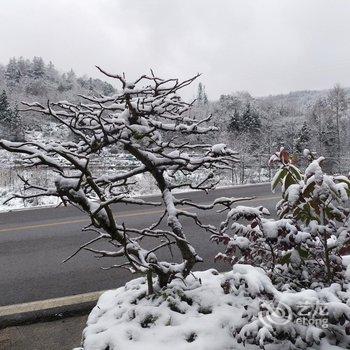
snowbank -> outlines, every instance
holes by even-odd
[[[83,350],[164,350],[217,350],[232,349],[239,350],[260,349],[256,346],[238,344],[233,335],[233,330],[239,322],[244,311],[243,305],[250,303],[252,299],[231,293],[225,294],[223,283],[235,276],[233,271],[219,274],[216,270],[212,269],[202,272],[195,272],[194,276],[187,277],[185,283],[179,280],[175,281],[166,289],[150,297],[146,295],[147,286],[144,278],[135,279],[118,289],[106,292],[100,297],[98,303],[89,316],[83,335]],[[326,350],[340,350],[341,348],[330,345],[324,341],[318,349]],[[280,349],[280,346],[276,346],[272,349]],[[250,276],[254,281],[254,273]]]
[[[198,272],[193,276],[187,278],[186,286],[180,281],[171,284],[168,289],[153,297],[145,296],[147,288],[144,278],[139,278],[114,291],[108,291],[101,296],[97,305],[90,314],[84,334],[84,349],[89,350],[116,349],[140,350],[177,349],[229,349],[233,340],[230,336],[230,324],[242,316],[239,310],[240,298],[234,298],[237,304],[233,304],[232,296],[224,294],[220,284],[222,277],[214,269],[203,272]]]

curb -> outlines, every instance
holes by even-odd
[[[105,291],[98,291],[100,292],[95,292],[76,295],[65,297],[37,301],[0,307],[0,329],[12,326],[16,326],[40,322],[51,321],[73,316],[85,315],[91,311],[91,310],[96,304],[100,296]]]

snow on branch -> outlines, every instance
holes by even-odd
[[[210,124],[211,116],[197,118],[188,113],[193,104],[184,101],[179,95],[179,91],[197,79],[199,74],[182,81],[176,78],[164,79],[155,75],[153,71],[132,81],[127,80],[126,75],[111,74],[97,66],[100,72],[113,79],[121,86],[115,96],[81,96],[81,103],[74,103],[67,101],[49,102],[45,105],[38,103],[23,103],[25,107],[21,111],[25,113],[38,113],[53,118],[62,126],[70,129],[74,139],[61,143],[42,144],[38,142],[12,142],[0,139],[0,147],[10,152],[23,154],[27,165],[51,169],[55,174],[54,184],[48,188],[31,184],[26,179],[22,179],[27,194],[16,195],[22,199],[51,195],[61,198],[63,203],[73,205],[87,214],[91,222],[85,230],[91,230],[97,233],[97,237],[81,245],[67,260],[72,258],[81,250],[89,250],[98,256],[126,260],[112,265],[132,271],[144,273],[149,277],[156,273],[160,287],[167,285],[175,277],[185,278],[196,263],[202,260],[188,241],[181,221],[182,217],[191,217],[199,228],[216,234],[216,227],[201,222],[195,213],[183,209],[183,205],[190,205],[193,209],[210,210],[214,208],[229,209],[232,204],[241,199],[221,198],[208,205],[197,204],[191,201],[177,200],[173,193],[173,189],[185,186],[205,191],[215,188],[218,181],[218,172],[231,167],[238,160],[237,153],[231,150],[223,144],[213,145],[207,143],[191,142],[189,136],[213,133],[218,129]],[[127,226],[116,217],[113,208],[117,203],[123,204],[161,206],[164,210],[159,219],[151,226],[141,229]],[[92,159],[100,157],[103,150],[113,148],[134,156],[139,165],[132,169],[116,169],[110,173],[101,175],[97,173],[91,163]],[[139,174],[150,174],[155,181],[161,194],[161,202],[130,198],[129,186],[136,181]],[[175,245],[179,250],[183,260],[179,263],[171,263],[159,260],[156,254],[161,250],[170,249]],[[186,177],[195,172],[202,175],[198,182],[185,181],[179,184],[176,180],[176,173]],[[105,240],[113,245],[113,250],[100,250],[94,247],[95,242]],[[148,249],[142,248],[141,243],[148,239],[155,245]],[[158,227],[164,220],[170,229],[161,231]]]

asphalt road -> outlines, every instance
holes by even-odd
[[[88,223],[88,218],[78,210],[72,207],[37,209],[0,213],[0,306],[84,293],[115,288],[120,286],[133,277],[129,272],[121,269],[101,270],[100,267],[105,267],[118,263],[110,258],[96,259],[91,252],[83,251],[70,260],[62,265],[61,261],[72,253],[83,243],[94,237],[91,233],[81,232],[81,227]],[[222,196],[233,196],[237,197],[256,196],[250,203],[244,201],[245,205],[257,206],[262,205],[268,208],[273,215],[275,205],[279,198],[278,194],[271,193],[269,184],[218,189],[207,194],[200,192],[183,193],[176,196],[194,199],[202,203],[210,203],[214,198]],[[217,252],[222,251],[223,247],[209,242],[210,234],[198,228],[191,219],[185,219],[184,224],[186,235],[204,261],[195,267],[200,270],[212,267],[222,270],[229,269],[228,265],[214,263],[213,259]],[[116,205],[113,209],[118,220],[137,228],[147,226],[154,222],[162,211],[160,207],[126,205]],[[217,214],[214,210],[200,213],[199,217],[205,223],[218,224],[224,216]],[[165,257],[169,253],[165,251],[160,253],[160,258]],[[156,196],[149,198],[156,201]]]

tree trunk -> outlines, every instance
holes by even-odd
[[[148,291],[148,295],[150,295],[154,294],[153,281],[152,276],[152,272],[153,271],[149,270],[147,272],[147,277]]]

